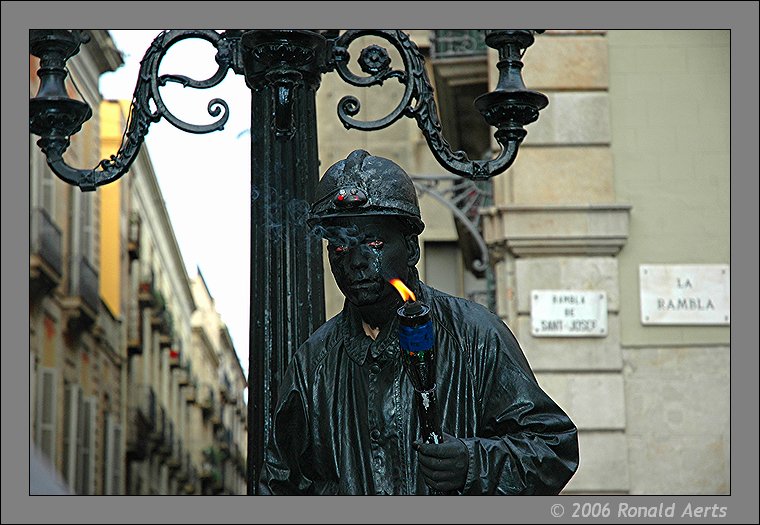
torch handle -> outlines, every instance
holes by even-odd
[[[418,416],[421,427],[420,432],[423,441],[428,444],[438,444],[442,442],[443,436],[437,408],[437,398],[434,387],[425,391],[415,390],[418,403]]]
[[[427,444],[438,444],[443,442],[443,434],[437,408],[437,399],[434,388],[426,391],[415,390],[418,403],[418,416],[421,427],[420,432],[423,442]],[[453,495],[457,492],[450,492],[440,491],[428,486],[429,495]]]

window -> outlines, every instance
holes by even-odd
[[[50,461],[51,465],[55,465],[56,453],[55,447],[56,441],[55,431],[56,411],[56,389],[57,371],[53,368],[40,368],[38,376],[36,417],[36,428],[35,443],[42,455]]]
[[[487,307],[492,308],[491,302],[492,294],[490,290],[488,277],[478,278],[466,269],[458,243],[452,242],[427,241],[424,245],[425,282],[436,289],[455,296],[462,297],[480,303]]]
[[[78,415],[82,400],[82,391],[79,385],[66,383],[64,390],[64,417],[63,440],[63,478],[73,489],[76,476],[76,462],[78,445],[77,440],[79,436],[78,427]]]
[[[83,400],[81,406],[78,442],[77,473],[75,491],[79,494],[94,494],[94,461],[95,441],[96,401],[95,397],[90,397]]]
[[[462,296],[462,269],[460,263],[460,253],[456,242],[433,242],[429,241],[424,244],[425,252],[425,279],[426,283],[443,292],[456,296]]]
[[[64,443],[63,458],[64,478],[77,494],[94,494],[94,439],[95,433],[96,399],[92,397],[84,398],[81,387],[76,384],[67,384],[65,388],[64,407]]]
[[[121,425],[117,423],[112,413],[105,413],[105,443],[104,452],[103,485],[104,494],[109,495],[116,495],[121,494]]]
[[[30,186],[30,194],[32,198],[32,207],[44,209],[53,220],[55,220],[55,193],[56,187],[55,182],[56,178],[43,160],[43,157],[36,145],[36,138],[32,134],[31,139],[33,144],[30,148],[30,177],[32,182]]]

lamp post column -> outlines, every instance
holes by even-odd
[[[256,31],[242,34],[241,43],[246,80],[252,92],[251,120],[251,249],[249,383],[248,494],[258,494],[258,481],[273,428],[273,419],[280,380],[294,351],[325,320],[321,238],[310,236],[305,222],[319,176],[316,117],[316,93],[325,61],[327,44],[324,37],[312,31]]]

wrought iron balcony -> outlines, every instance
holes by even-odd
[[[179,452],[180,464],[178,470],[175,475],[176,478],[179,483],[187,483],[190,479],[190,471],[191,467],[190,454],[183,449],[181,440],[179,440],[178,446]]]
[[[220,387],[220,392],[221,398],[224,403],[231,404],[235,404],[236,401],[234,397],[231,385],[229,381],[226,376],[222,380]]]
[[[206,419],[210,418],[217,409],[217,405],[214,398],[214,393],[212,389],[205,384],[202,389],[205,390],[205,394],[201,396],[200,400],[199,405],[202,410],[204,418]]]
[[[73,259],[70,270],[68,292],[62,303],[68,318],[67,325],[70,332],[78,332],[89,329],[98,317],[100,299],[99,294],[99,276],[97,272],[84,256],[80,256]]]
[[[180,358],[180,363],[179,367],[176,372],[178,386],[181,388],[189,387],[190,385],[191,370],[189,362],[184,362],[184,364]]]
[[[62,233],[45,210],[37,208],[32,211],[30,219],[30,293],[32,297],[47,293],[60,283],[62,275]]]
[[[138,291],[138,300],[140,307],[151,307],[155,305],[156,298],[154,294],[155,289],[154,280],[154,275],[152,269],[149,269],[141,271],[140,281]]]
[[[233,442],[232,437],[232,432],[228,429],[223,426],[220,426],[215,433],[215,437],[220,449],[225,455],[227,458],[232,457],[232,446]]]
[[[185,400],[187,404],[196,404],[198,386],[197,388],[197,382],[195,379],[191,379],[190,383],[186,386],[184,390],[185,394]]]
[[[156,412],[155,426],[154,426],[150,436],[151,441],[155,443],[159,448],[159,454],[160,452],[160,447],[163,442],[165,438],[166,426],[166,416],[164,408],[162,406],[158,406]]]
[[[223,425],[222,414],[222,406],[220,401],[214,401],[212,410],[210,415],[209,420],[215,430],[216,430]]]
[[[196,494],[196,484],[199,478],[198,471],[191,461],[188,452],[187,456],[188,470],[188,478],[182,488],[184,494],[189,495]]]
[[[132,461],[140,461],[145,460],[149,452],[148,445],[151,433],[155,429],[157,416],[157,408],[155,394],[152,388],[143,385],[139,385],[129,390],[129,404],[130,422],[128,426],[127,445],[127,456]]]
[[[175,342],[169,349],[169,366],[171,370],[176,370],[180,368],[181,364],[181,345],[179,342]]]
[[[435,59],[440,58],[452,58],[470,56],[484,56],[488,53],[483,30],[435,30],[431,36],[431,57]]]
[[[171,455],[173,453],[174,445],[174,424],[170,419],[169,414],[165,412],[165,415],[167,423],[167,429],[164,436],[164,446],[167,451],[167,455]]]

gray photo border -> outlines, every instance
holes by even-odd
[[[2,523],[94,523],[307,522],[312,523],[459,522],[520,523],[573,522],[568,515],[553,519],[549,509],[558,502],[568,508],[574,503],[631,501],[632,506],[678,502],[728,507],[726,520],[691,520],[705,522],[758,523],[758,354],[756,338],[749,335],[749,328],[757,325],[758,313],[758,2],[523,2],[408,3],[404,2],[127,2],[117,3],[73,2],[3,2],[2,7],[2,281]],[[28,397],[28,212],[28,154],[29,140],[27,103],[28,29],[48,27],[87,28],[239,27],[244,20],[249,27],[385,27],[426,28],[449,27],[494,27],[494,20],[513,27],[656,29],[731,28],[731,118],[732,278],[739,285],[732,289],[731,372],[731,496],[573,496],[522,498],[395,498],[390,502],[381,498],[357,497],[325,498],[119,497],[81,497],[29,496]],[[612,516],[604,522],[623,521]]]

